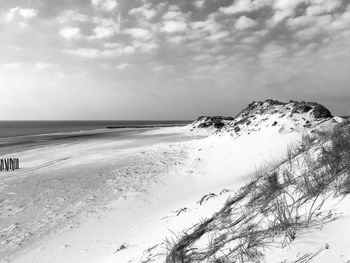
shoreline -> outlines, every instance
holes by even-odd
[[[147,126],[141,126],[119,127],[114,127],[89,130],[81,131],[58,133],[39,134],[33,135],[20,136],[12,137],[0,138],[0,154],[6,154],[11,153],[25,149],[35,148],[35,147],[58,143],[65,141],[67,142],[74,141],[89,139],[98,139],[104,137],[109,137],[122,136],[126,134],[134,134],[154,129],[172,127],[185,127],[187,124],[181,125],[175,125],[157,126],[159,125]],[[21,148],[22,145],[25,148]]]
[[[296,135],[280,134],[278,144],[274,143],[278,132],[276,128],[268,129],[264,135],[266,140],[261,141],[261,136],[257,134],[242,137],[234,141],[231,136],[212,136],[207,132],[191,131],[186,127],[154,129],[135,134],[133,139],[128,138],[117,142],[116,138],[102,138],[95,140],[87,140],[67,145],[63,144],[45,147],[39,150],[29,151],[32,157],[47,158],[53,151],[62,153],[54,159],[60,162],[60,167],[46,159],[47,167],[37,163],[39,170],[30,171],[18,178],[6,178],[7,182],[11,183],[18,189],[26,181],[34,180],[31,189],[39,180],[48,180],[42,187],[52,190],[40,198],[44,203],[37,202],[37,206],[57,213],[52,219],[64,217],[71,222],[57,229],[52,229],[30,242],[17,253],[8,255],[12,263],[41,263],[49,261],[53,263],[99,262],[139,262],[142,252],[153,246],[162,247],[158,242],[170,235],[169,229],[176,233],[193,226],[193,223],[209,216],[225,203],[226,199],[247,181],[257,166],[262,165],[268,160],[284,153],[286,148]],[[256,145],[257,149],[252,153],[246,143]],[[36,199],[29,192],[25,202]],[[32,227],[39,218],[31,219],[28,225]],[[63,210],[69,200],[69,211]],[[27,164],[31,167],[35,164],[28,159]],[[68,199],[59,199],[68,194]],[[71,156],[64,156],[68,151]],[[60,160],[63,156],[69,158]],[[58,184],[62,190],[57,189]],[[41,191],[33,189],[36,193]]]
[[[0,134],[0,139],[10,139],[41,136],[57,136],[71,133],[75,134],[98,131],[104,131],[109,129],[136,128],[150,128],[165,127],[184,126],[190,124],[192,121],[0,121],[0,129],[2,130],[2,134]],[[18,133],[17,135],[13,135],[13,133]],[[58,126],[62,124],[62,127]],[[42,132],[43,130],[47,131]]]
[[[12,259],[32,251],[43,240],[55,239],[57,234],[80,228],[80,223],[103,214],[111,203],[121,200],[132,200],[135,196],[142,195],[148,191],[152,185],[162,184],[163,177],[171,170],[180,166],[187,154],[186,142],[195,138],[180,127],[144,130],[119,136],[96,137],[78,141],[73,139],[56,144],[51,143],[30,149],[21,149],[21,170],[1,174],[0,185],[1,212],[0,216],[2,220],[0,224],[3,250],[0,254],[0,262],[7,262],[5,258]],[[24,258],[25,262],[38,262],[37,260],[27,261],[27,254]]]

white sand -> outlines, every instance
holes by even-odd
[[[121,137],[104,137],[77,141],[73,140],[55,144],[46,145],[12,154],[21,158],[21,169],[14,172],[2,173],[0,183],[0,232],[1,238],[0,261],[23,262],[79,262],[83,259],[99,258],[103,255],[107,256],[122,241],[117,238],[112,229],[126,230],[123,222],[132,220],[131,216],[124,216],[125,209],[129,209],[134,199],[144,203],[151,194],[148,189],[162,183],[171,171],[175,171],[187,157],[189,144],[187,140],[195,138],[182,128],[162,128],[154,134],[147,132]],[[114,213],[114,223],[96,232],[99,226],[103,228],[102,221],[109,218],[110,213]],[[95,234],[90,233],[85,229],[91,229]],[[108,240],[108,233],[112,234]]]
[[[97,262],[139,262],[143,259],[153,257],[153,262],[164,262],[164,257],[158,257],[166,244],[165,240],[175,238],[175,234],[187,229],[221,209],[227,198],[248,181],[251,175],[259,168],[283,157],[288,146],[300,140],[301,132],[282,132],[278,126],[266,128],[259,132],[243,135],[234,139],[228,134],[220,136],[216,135],[205,137],[198,131],[191,132],[186,128],[163,128],[142,133],[135,141],[111,140],[62,145],[23,152],[24,166],[29,171],[34,166],[41,168],[36,170],[6,177],[1,183],[4,190],[4,184],[33,180],[40,185],[45,178],[52,178],[49,186],[54,188],[51,195],[42,195],[38,192],[28,194],[29,199],[26,205],[37,202],[52,213],[52,218],[45,214],[41,217],[28,211],[26,218],[35,217],[28,223],[29,231],[41,231],[40,226],[32,224],[42,219],[49,220],[43,233],[28,241],[23,249],[16,250],[3,256],[3,263],[7,258],[14,262],[38,263],[47,262]],[[82,181],[87,191],[73,191]],[[200,205],[199,201],[205,194],[215,193]],[[68,201],[59,201],[67,195],[72,202],[67,210]],[[13,185],[14,196],[16,189],[17,185]],[[279,251],[272,253],[277,258]],[[144,254],[145,249],[152,252]],[[67,178],[76,178],[76,182]],[[47,202],[42,199],[50,197]],[[98,166],[92,166],[100,161]],[[24,210],[30,210],[25,205]],[[14,241],[13,246],[19,245]],[[60,161],[59,168],[56,161]]]
[[[289,135],[281,135],[278,144],[270,134],[278,133],[277,128],[267,131],[266,138],[262,140],[261,135],[237,140],[216,136],[200,139],[201,135],[183,128],[163,128],[143,133],[131,139],[123,140],[100,139],[46,146],[18,153],[22,161],[22,170],[6,174],[1,181],[3,206],[1,218],[5,219],[2,227],[3,261],[20,262],[103,262],[107,260],[118,262],[141,256],[144,249],[157,244],[174,231],[180,231],[190,226],[201,218],[209,216],[218,209],[219,205],[208,202],[204,209],[197,209],[197,202],[204,195],[210,192],[218,192],[225,188],[237,189],[245,182],[245,178],[266,161],[283,153],[287,144],[294,138]],[[185,207],[188,211],[178,216],[176,211]],[[114,254],[124,243],[128,248]],[[225,202],[226,195],[216,199],[221,203]]]
[[[266,128],[263,132],[244,136],[234,139],[229,135],[220,136],[214,135],[194,142],[189,158],[189,166],[185,166],[183,172],[188,175],[177,189],[171,180],[167,185],[169,188],[166,200],[160,195],[154,199],[167,204],[168,209],[161,213],[157,214],[145,225],[130,232],[135,232],[131,238],[125,241],[134,245],[113,255],[108,262],[140,262],[150,256],[148,252],[146,258],[142,257],[144,251],[157,245],[154,249],[154,256],[164,250],[164,239],[176,239],[175,233],[179,233],[191,227],[205,218],[209,218],[212,214],[220,210],[230,195],[247,182],[256,169],[261,167],[285,154],[287,146],[300,138],[300,133],[280,134],[277,127]],[[211,192],[217,195],[201,206],[198,202],[201,197]],[[155,257],[152,262],[164,262],[164,257]],[[182,208],[187,209],[177,217],[175,212]],[[225,189],[231,190],[220,194]]]

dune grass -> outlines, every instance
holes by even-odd
[[[276,245],[284,247],[296,240],[301,230],[313,226],[321,225],[333,220],[331,211],[322,210],[326,200],[342,195],[350,194],[350,120],[336,126],[333,130],[318,132],[311,135],[304,135],[299,147],[290,147],[284,159],[272,166],[259,171],[253,180],[248,184],[240,189],[232,198],[228,199],[224,207],[210,218],[205,220],[187,232],[182,234],[175,240],[167,241],[167,250],[166,263],[205,262],[221,263],[232,262],[260,262],[264,255],[265,250]],[[318,255],[317,254],[303,255],[297,262],[305,262]],[[197,245],[197,242],[204,238],[208,239],[207,246]]]

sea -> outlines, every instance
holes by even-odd
[[[145,129],[149,129],[159,127],[183,126],[189,124],[191,121],[171,121],[167,120],[165,121],[0,121],[0,155],[6,154],[20,150],[34,148],[44,145],[74,140],[75,141],[105,137],[115,138],[130,134],[140,132]]]
[[[5,138],[36,135],[44,135],[55,134],[90,131],[93,130],[107,129],[130,128],[145,128],[152,127],[175,126],[180,126],[185,125],[190,123],[190,121],[171,121],[167,120],[165,121],[0,121],[0,138]]]

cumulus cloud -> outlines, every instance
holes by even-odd
[[[306,0],[292,0],[294,1],[286,0],[275,0],[273,4],[274,12],[275,12],[273,16],[270,21],[269,20],[271,26],[274,26],[282,21],[287,18],[294,15],[295,14],[295,10],[300,4],[305,3],[306,3]]]
[[[18,17],[20,17],[24,19],[31,19],[37,16],[38,14],[38,10],[34,9],[30,9],[26,8],[15,7],[8,10],[5,14],[5,22],[10,22]]]
[[[313,64],[306,61],[315,62],[314,57],[328,61],[339,60],[339,67],[334,67],[334,72],[345,68],[349,58],[350,28],[350,12],[347,8],[348,0],[184,0],[167,1],[149,0],[98,0],[64,1],[57,5],[49,4],[50,1],[26,1],[27,11],[14,5],[9,9],[8,5],[15,1],[9,1],[0,12],[1,27],[4,33],[3,42],[3,63],[17,61],[19,56],[29,54],[33,56],[23,56],[23,70],[20,63],[9,63],[0,65],[0,72],[4,73],[22,71],[37,75],[42,71],[53,75],[60,66],[56,65],[52,68],[46,61],[59,61],[67,64],[65,68],[66,72],[73,71],[80,67],[94,74],[94,67],[100,68],[94,77],[101,78],[100,70],[106,70],[111,76],[102,80],[105,83],[114,77],[112,72],[121,71],[115,76],[132,71],[136,81],[144,81],[138,72],[154,70],[160,82],[167,78],[160,77],[170,68],[174,81],[182,80],[189,87],[199,79],[206,85],[216,85],[221,88],[226,82],[228,89],[232,89],[232,82],[237,86],[251,87],[254,85],[244,85],[234,77],[242,73],[242,79],[253,79],[258,74],[272,83],[275,79],[286,79],[286,71],[291,70],[301,75],[305,74],[304,66]],[[31,19],[36,23],[24,30],[18,30],[18,23],[29,24]],[[22,45],[24,50],[10,49],[9,45]],[[42,62],[35,63],[31,61],[34,55]],[[152,74],[146,77],[150,82],[155,83]],[[284,86],[292,85],[292,81],[280,84]],[[81,59],[89,60],[94,63],[82,63]],[[329,71],[321,70],[321,74],[328,75]],[[63,42],[51,45],[57,39]],[[57,54],[58,48],[61,52],[62,59]],[[101,65],[108,65],[109,69],[99,67]],[[187,82],[190,75],[195,78]],[[213,83],[205,81],[211,77]],[[165,86],[174,84],[161,82]],[[256,86],[260,87],[264,85],[259,82]],[[39,15],[35,8],[40,7]],[[39,37],[31,37],[39,33]],[[317,68],[319,63],[313,63]]]
[[[347,10],[343,13],[342,14],[337,16],[336,19],[333,20],[332,23],[329,24],[329,29],[334,30],[339,30],[337,31],[345,30],[350,28],[350,5]]]
[[[184,15],[176,6],[171,6],[167,12],[163,15],[163,19],[166,20],[179,20],[183,21],[185,20]]]
[[[58,21],[62,24],[64,24],[72,22],[87,22],[89,21],[89,17],[87,15],[83,14],[80,13],[73,10],[65,10],[67,11],[63,11],[58,17]]]
[[[298,16],[300,17],[290,18],[286,21],[286,24],[290,29],[295,30],[306,27],[314,23],[315,22],[315,18],[308,16]]]
[[[187,28],[187,24],[185,22],[181,21],[166,21],[163,26],[161,30],[164,32],[169,33],[173,33],[184,32]]]
[[[94,37],[99,39],[100,38],[106,38],[110,37],[114,34],[114,30],[110,28],[101,26],[98,26],[94,28],[94,33],[95,33]]]
[[[236,1],[233,1],[235,2],[231,5],[227,7],[221,7],[220,10],[222,13],[227,14],[235,14],[241,12],[249,12],[253,10],[253,6],[252,1],[248,0],[240,0]]]
[[[92,48],[78,48],[76,49],[65,50],[65,52],[71,55],[72,55],[85,58],[102,58],[115,56],[116,54],[120,55],[119,51],[117,52],[114,50],[103,50]]]
[[[21,67],[22,65],[23,67],[23,63],[21,62],[11,62],[13,63],[8,63],[0,64],[0,68],[5,69],[17,69]]]
[[[322,33],[322,29],[317,27],[307,27],[307,28],[300,30],[295,33],[295,37],[300,40],[310,40],[314,38],[320,34]]]
[[[120,32],[120,26],[119,21],[115,21],[114,19],[110,18],[98,17],[96,16],[92,18],[85,17],[85,15],[69,12],[62,15],[58,18],[61,23],[69,25],[62,28],[59,32],[60,36],[68,40],[76,39],[97,40],[102,39],[109,38],[116,34]],[[91,29],[94,34],[88,35],[82,35],[80,27],[87,26],[85,25],[93,26]],[[76,26],[70,26],[70,22],[74,22],[72,21],[89,22],[82,25]]]
[[[106,42],[108,43],[105,43],[103,48],[79,48],[64,50],[65,53],[75,56],[83,58],[94,59],[110,59],[114,58],[119,57],[122,55],[128,55],[132,54],[136,52],[136,48],[135,45],[137,44],[133,44],[133,46],[129,45],[122,45],[118,43],[110,42]]]
[[[113,0],[91,0],[91,4],[97,9],[104,11],[108,11],[108,12],[112,11],[116,9],[118,5],[117,1]]]
[[[287,26],[291,29],[297,31],[294,35],[303,40],[311,39],[317,35],[321,33],[327,33],[327,28],[332,24],[333,18],[331,15],[314,16],[310,16],[306,15],[305,16],[301,16],[293,18],[289,18],[286,23]]]
[[[310,16],[313,16],[322,14],[332,12],[336,9],[342,6],[342,2],[338,0],[314,0],[315,3],[311,4],[306,10],[306,14]]]
[[[146,41],[148,42],[138,40],[134,40],[132,44],[135,49],[136,50],[140,52],[147,53],[152,52],[158,49],[159,47],[158,42],[154,41]]]
[[[141,28],[128,28],[130,29],[125,29],[124,32],[125,33],[129,35],[133,38],[138,39],[145,39],[143,40],[151,39],[153,35],[152,34],[149,30]]]
[[[275,0],[236,0],[229,6],[220,8],[219,11],[220,12],[227,15],[231,15],[239,13],[246,13],[254,11],[266,6],[271,6],[274,1]]]
[[[54,66],[52,65],[54,64],[42,62],[38,62],[34,64],[34,68],[37,70],[43,71],[48,69]]]
[[[123,48],[123,52],[121,53],[127,54],[127,55],[135,53],[136,49],[135,51],[135,47],[131,46],[127,46]]]
[[[200,30],[211,33],[212,34],[219,32],[222,28],[222,25],[217,21],[216,21],[214,16],[210,16],[204,21],[200,21],[192,22],[191,24],[191,28],[194,30]]]
[[[270,67],[271,66],[275,63],[277,62],[277,60],[285,58],[288,52],[288,51],[285,47],[281,46],[274,42],[272,42],[265,45],[263,49],[259,55],[259,57],[262,63],[262,66],[266,67]]]
[[[185,41],[186,39],[187,38],[183,35],[169,35],[166,39],[167,42],[171,44],[179,44]]]
[[[68,40],[78,39],[82,38],[81,32],[80,28],[76,27],[64,27],[59,31],[59,35],[64,38]]]
[[[135,47],[129,45],[125,46],[122,45],[118,43],[110,42],[108,42],[104,44],[104,47],[107,49],[115,50],[119,50],[121,54],[125,54],[127,55],[135,53]]]
[[[205,0],[196,0],[194,3],[195,7],[199,8],[203,8],[205,4]]]
[[[120,24],[114,20],[110,18],[93,17],[93,21],[96,25],[94,29],[93,30],[94,34],[89,37],[89,39],[99,39],[108,38],[114,35],[120,31]]]
[[[254,20],[246,16],[242,16],[236,21],[235,26],[235,28],[238,30],[243,30],[256,26],[258,23]]]
[[[186,15],[180,11],[178,7],[174,6],[170,6],[168,11],[164,14],[162,18],[163,20],[163,24],[161,28],[161,31],[167,33],[177,33],[184,32],[187,28]]]
[[[19,51],[23,50],[23,47],[22,47],[15,45],[11,45],[13,44],[9,45],[8,47],[10,50]]]
[[[157,10],[154,8],[152,8],[152,5],[148,3],[136,8],[131,9],[129,12],[130,16],[131,15],[141,16],[149,20],[153,18],[157,15]]]
[[[0,14],[0,22],[10,23],[14,23],[18,25],[20,28],[24,28],[28,26],[29,25],[29,21],[37,16],[39,12],[37,9],[16,7],[9,9],[1,13]]]
[[[226,31],[221,31],[210,35],[207,39],[214,42],[217,41],[222,40],[222,39],[227,37],[230,36],[230,32]]]
[[[128,68],[132,67],[132,65],[128,63],[121,63],[122,64],[118,64],[116,67],[116,69],[120,71],[123,70],[124,70]]]
[[[149,68],[150,68],[155,72],[165,74],[163,73],[168,73],[172,72],[173,68],[172,66],[163,64],[155,63],[150,63]]]

